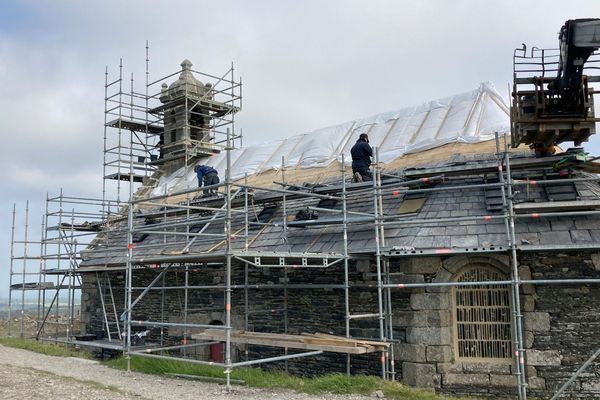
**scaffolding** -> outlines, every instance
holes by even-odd
[[[45,203],[45,212],[42,219],[39,241],[31,237],[29,202],[24,214],[23,240],[15,240],[17,213],[15,204],[13,208],[11,233],[9,311],[8,336],[13,335],[12,317],[15,298],[14,293],[20,293],[19,337],[32,336],[38,339],[55,339],[62,336],[71,341],[74,334],[79,331],[78,303],[81,293],[81,282],[77,270],[81,261],[81,252],[93,243],[109,240],[106,229],[118,216],[119,204],[113,201],[79,197],[66,196],[62,191],[56,196],[47,195]],[[34,295],[27,300],[36,304],[35,311],[31,310],[26,311],[26,291]],[[35,315],[35,328],[25,326],[29,314]],[[101,238],[96,237],[101,231],[106,235]]]
[[[46,199],[48,203],[59,203],[59,212],[46,211],[39,258],[35,258],[26,245],[23,258],[15,256],[11,245],[11,290],[27,291],[27,275],[26,260],[39,262],[39,294],[38,339],[49,324],[48,318],[60,308],[58,291],[67,290],[66,337],[55,327],[53,340],[124,352],[130,361],[131,356],[184,360],[188,362],[223,367],[228,389],[231,384],[230,374],[233,368],[283,361],[319,355],[326,351],[346,354],[346,373],[352,373],[352,354],[338,337],[326,337],[330,346],[304,344],[292,353],[292,337],[274,336],[262,340],[245,338],[233,329],[232,307],[243,311],[244,332],[252,331],[248,318],[252,313],[277,312],[281,317],[283,335],[289,336],[288,296],[291,290],[338,290],[343,292],[345,340],[371,343],[367,353],[377,354],[382,379],[397,379],[393,348],[400,340],[394,337],[393,292],[420,288],[506,285],[510,288],[512,329],[511,337],[518,398],[527,398],[526,350],[524,344],[520,298],[522,285],[579,285],[600,283],[600,279],[585,278],[542,280],[524,280],[519,277],[518,251],[600,249],[598,244],[575,246],[517,245],[514,222],[521,220],[600,214],[595,209],[516,213],[514,188],[582,181],[598,182],[598,177],[533,179],[514,179],[514,169],[551,167],[558,159],[511,160],[507,136],[496,136],[496,159],[476,166],[437,167],[406,172],[401,176],[384,173],[375,148],[372,182],[348,183],[346,160],[342,157],[339,182],[321,187],[300,187],[286,182],[286,161],[282,159],[282,180],[277,187],[263,187],[231,179],[231,152],[242,136],[235,132],[234,114],[241,108],[241,80],[235,81],[233,65],[223,76],[200,74],[214,81],[205,95],[194,100],[184,92],[183,96],[157,104],[165,93],[163,83],[178,72],[150,83],[147,56],[145,94],[134,92],[132,76],[130,93],[123,92],[122,62],[117,81],[105,80],[105,181],[117,181],[117,201],[106,201],[106,186],[101,200],[60,197]],[[508,254],[510,261],[510,279],[497,281],[408,283],[394,282],[391,263],[398,258],[483,253]],[[391,227],[432,226],[451,222],[486,221],[502,220],[508,246],[421,248],[399,248],[386,245],[386,235]],[[391,215],[384,213],[384,198],[473,188],[500,191],[497,212],[477,216],[416,219],[414,215]],[[160,170],[177,158],[187,167],[215,151],[227,151],[225,181],[216,185],[150,196]],[[102,325],[95,328],[105,340],[86,341],[76,335],[74,310],[83,275],[92,276],[102,305]],[[294,252],[288,242],[291,228],[329,227],[339,235],[342,250],[327,252]],[[196,292],[223,293],[221,313],[224,317],[223,325],[198,324],[188,318],[192,307],[190,295]],[[301,269],[322,271],[333,266],[343,266],[343,282],[290,284],[289,273]],[[321,212],[328,217],[295,221],[289,218],[290,203],[319,199],[341,203],[341,208],[307,207],[308,212]],[[188,121],[174,127],[188,133],[184,139],[160,144],[160,135],[165,133],[166,104],[182,111]],[[281,290],[281,310],[251,310],[250,291]],[[375,248],[349,251],[348,230],[356,225],[371,225]],[[247,348],[243,360],[234,361],[233,343],[260,344],[280,349],[278,356],[252,359]],[[150,292],[161,292],[160,319],[135,318],[136,307]],[[350,261],[374,261],[374,284],[355,284],[350,279]],[[280,229],[280,241],[272,251],[253,251],[251,246],[266,226]],[[165,312],[165,292],[183,291],[181,322],[170,321]],[[202,265],[223,273],[223,282],[199,285],[190,284],[190,278]],[[250,283],[251,269],[283,269],[284,279],[279,283]],[[368,312],[360,311],[352,302],[352,292],[357,289],[375,292],[377,301]],[[198,360],[194,349],[223,341],[223,361]],[[353,323],[368,319],[376,321],[377,333],[374,337],[356,338],[351,335]],[[372,199],[372,212],[351,211],[348,202],[353,195]],[[63,210],[72,201],[101,208],[95,215]],[[142,257],[135,255],[138,249],[178,246],[179,251]],[[143,344],[138,327],[159,329],[159,342]],[[184,340],[179,344],[169,343],[165,336],[168,329],[180,329]],[[167,285],[165,277],[169,272],[183,273],[183,284]],[[150,283],[143,286],[134,278],[140,271],[156,273]],[[192,252],[195,243],[218,241],[206,252]],[[115,288],[110,274],[124,274],[123,287]],[[144,236],[159,235],[163,242],[143,245]],[[126,252],[125,262],[109,260],[112,252]],[[220,191],[216,197],[202,198],[199,194],[208,188]],[[81,260],[105,259],[100,265],[79,266]],[[242,306],[231,304],[234,291],[242,292]],[[282,211],[281,222],[269,218],[280,204]],[[108,129],[116,130],[116,145],[110,143]],[[471,184],[468,179],[493,177],[484,183]],[[234,282],[234,272],[243,273],[243,282]],[[173,159],[160,156],[166,145]],[[123,294],[123,305],[115,300],[117,290]],[[227,95],[229,99],[211,103],[219,95]],[[32,244],[27,235],[27,212],[24,244]],[[598,356],[596,352],[574,377]],[[128,191],[122,193],[121,183],[128,182]],[[14,215],[14,211],[12,243],[16,245]],[[209,334],[191,334],[199,330],[210,330]],[[20,271],[15,264],[23,259],[23,267]],[[275,202],[278,206],[261,216]],[[56,262],[55,268],[46,264]],[[430,185],[441,182],[449,185]]]
[[[323,352],[309,347],[306,352],[289,354],[285,341],[271,340],[270,345],[285,348],[280,356],[249,360],[246,350],[246,361],[232,361],[232,347],[235,340],[247,344],[234,332],[231,320],[232,292],[238,289],[244,291],[244,329],[248,332],[249,290],[281,289],[283,297],[283,331],[288,332],[287,296],[289,290],[306,289],[344,290],[346,338],[351,339],[350,327],[354,320],[373,319],[378,321],[378,336],[373,338],[359,338],[388,344],[380,354],[381,377],[395,380],[393,323],[392,291],[412,288],[505,285],[511,288],[512,337],[519,398],[527,398],[527,383],[520,294],[521,285],[598,284],[600,279],[522,280],[519,276],[517,251],[550,250],[566,250],[560,246],[517,246],[514,221],[560,216],[598,215],[598,211],[570,211],[539,213],[515,213],[513,188],[576,181],[598,182],[598,178],[567,178],[540,180],[514,180],[506,135],[504,150],[500,146],[501,140],[497,137],[496,181],[482,184],[469,183],[434,187],[425,184],[481,175],[488,165],[477,169],[466,168],[462,171],[452,168],[447,176],[439,171],[421,171],[434,174],[420,177],[398,176],[385,179],[375,150],[374,179],[369,183],[347,185],[344,159],[341,165],[341,185],[302,190],[285,182],[285,159],[282,163],[283,177],[282,188],[265,188],[231,180],[229,156],[225,182],[212,186],[223,191],[219,197],[211,199],[197,199],[197,189],[132,200],[128,206],[127,243],[119,247],[127,250],[125,290],[127,304],[121,315],[125,340],[122,350],[129,356],[164,358],[178,358],[172,351],[181,352],[186,361],[223,367],[228,381],[232,368],[317,355]],[[511,261],[511,279],[499,281],[413,283],[391,283],[390,261],[400,257],[486,253],[507,253]],[[489,215],[435,219],[416,219],[401,215],[384,215],[382,206],[384,194],[403,195],[441,191],[459,190],[464,188],[500,189],[502,203],[501,212]],[[487,222],[496,218],[504,221],[508,246],[457,248],[394,248],[386,246],[385,233],[388,227],[430,225],[452,222],[475,221]],[[343,251],[338,253],[293,253],[286,243],[290,228],[303,226],[341,227]],[[135,306],[151,291],[163,292],[171,290],[184,290],[183,323],[134,319]],[[221,326],[187,322],[189,293],[196,291],[223,290],[225,323]],[[340,263],[344,265],[344,282],[321,284],[288,284],[287,273],[299,269],[325,269]],[[300,199],[332,200],[341,202],[342,210],[319,207],[308,207],[333,216],[315,220],[289,221],[287,212],[290,200]],[[133,243],[136,234],[161,234],[169,245],[180,244],[182,250],[176,254],[136,257],[133,251],[146,245]],[[266,226],[280,227],[284,246],[273,252],[255,252],[250,249],[254,238],[250,230]],[[351,253],[348,249],[348,228],[350,224],[372,224],[376,248]],[[374,260],[376,284],[360,286],[349,281],[349,261],[366,258]],[[225,276],[224,284],[188,285],[188,277],[200,263],[221,266]],[[210,329],[212,333],[199,342],[168,345],[162,341],[163,328],[181,328],[188,339],[187,330]],[[185,349],[209,345],[220,339],[225,342],[225,357],[223,362],[205,361],[186,357]],[[359,313],[351,311],[351,290],[359,288],[377,291],[377,302],[373,312]],[[249,267],[260,268],[283,268],[286,277],[281,284],[251,284],[248,280]],[[161,344],[140,348],[132,344],[132,327],[140,326],[161,328]],[[256,205],[269,205],[275,201],[281,203],[283,218],[281,222],[250,220],[251,215],[257,216]],[[347,198],[353,193],[370,194],[373,199],[373,213],[348,211]],[[154,264],[157,275],[147,287],[134,285],[136,270]],[[188,252],[193,243],[200,240],[219,241],[224,251],[199,253]],[[186,283],[178,286],[165,286],[164,277],[167,271],[183,270]],[[162,215],[161,222],[141,225],[135,209],[144,209],[143,217]],[[233,270],[243,266],[245,279],[242,285],[232,283]],[[539,164],[539,160],[533,159],[528,163],[517,163],[520,170]],[[347,352],[347,372],[351,373],[351,354]],[[186,199],[174,204],[168,200],[181,195]],[[597,244],[581,247],[588,250],[600,248]],[[193,231],[192,226],[203,223],[203,229]],[[208,232],[210,227],[221,229],[223,233]],[[556,160],[546,160],[545,165],[552,165]],[[82,267],[79,272],[84,274],[87,267]],[[107,266],[106,271],[116,268]]]
[[[242,135],[235,132],[235,114],[241,110],[242,86],[241,79],[237,79],[233,65],[220,75],[213,75],[191,69],[192,64],[187,59],[182,62],[182,71],[177,71],[150,82],[149,64],[149,47],[146,43],[145,74],[145,83],[142,90],[137,90],[133,73],[126,80],[122,58],[119,63],[117,78],[110,77],[107,66],[105,73],[104,98],[104,128],[103,199],[107,198],[107,182],[116,181],[116,193],[110,193],[110,197],[124,202],[144,184],[150,187],[174,161],[186,167],[201,157],[216,154],[223,150],[227,141],[241,145]],[[181,73],[180,78],[168,87],[167,82]],[[194,77],[199,76],[205,83],[201,82]],[[227,134],[229,128],[232,134]]]
[[[514,180],[506,136],[504,149],[500,148],[501,139],[497,137],[496,181],[482,184],[467,183],[438,186],[425,184],[490,174],[489,166],[483,165],[479,169],[453,167],[446,172],[435,169],[415,172],[415,176],[396,176],[383,173],[375,150],[374,181],[358,184],[347,184],[345,159],[341,164],[341,185],[329,185],[314,189],[302,189],[286,182],[284,171],[282,188],[266,188],[231,180],[228,166],[225,181],[213,187],[222,191],[218,197],[203,199],[197,197],[199,189],[135,199],[133,195],[125,208],[117,202],[63,196],[48,197],[42,240],[35,242],[27,238],[28,210],[23,241],[14,240],[15,222],[11,250],[11,291],[37,290],[39,294],[38,338],[123,351],[129,356],[183,359],[190,362],[224,367],[228,383],[232,368],[318,355],[326,350],[309,348],[301,353],[289,352],[287,346],[279,356],[251,360],[246,349],[245,361],[232,361],[233,340],[241,340],[233,330],[231,315],[233,290],[243,291],[244,329],[249,332],[249,290],[280,289],[284,298],[282,311],[285,334],[288,330],[287,296],[289,290],[340,290],[344,291],[345,337],[352,341],[351,324],[360,319],[378,320],[378,337],[358,339],[387,344],[380,351],[381,377],[395,380],[392,297],[392,291],[441,286],[507,285],[511,288],[512,336],[519,398],[527,398],[527,383],[521,307],[519,302],[520,288],[523,284],[542,285],[600,284],[600,279],[523,280],[518,277],[518,251],[565,250],[562,246],[516,246],[515,221],[560,216],[599,215],[595,210],[516,214],[514,210],[514,188],[563,182],[598,181],[596,177],[525,180]],[[487,252],[509,254],[511,261],[511,276],[510,280],[469,282],[392,283],[389,263],[397,258]],[[497,219],[503,219],[509,246],[505,247],[415,249],[386,247],[385,234],[388,227],[426,225],[473,220],[485,222]],[[453,190],[463,188],[501,189],[502,211],[496,214],[436,219],[421,219],[383,213],[383,197],[390,194],[394,196]],[[104,323],[101,328],[109,338],[104,343],[83,342],[74,334],[75,302],[81,287],[81,274],[94,274],[102,302]],[[286,273],[302,268],[322,270],[340,264],[344,267],[344,282],[323,284],[294,284],[285,279],[279,284],[258,284],[249,282],[249,268],[281,268]],[[342,252],[316,253],[292,252],[287,243],[290,228],[299,226],[341,227]],[[150,291],[164,292],[183,289],[185,298],[182,323],[168,322],[166,316],[158,320],[139,320],[132,317],[136,306]],[[222,326],[187,322],[188,295],[194,291],[216,291],[223,290],[225,322]],[[309,208],[332,216],[315,220],[295,221],[288,220],[289,201],[304,199],[331,200],[341,202],[341,210],[322,207]],[[164,243],[181,245],[181,252],[141,259],[135,257],[134,250],[146,245],[135,243],[134,237],[139,234],[163,235]],[[276,252],[252,251],[253,233],[267,226],[280,227],[284,246]],[[348,251],[348,229],[351,224],[372,224],[376,248],[352,252]],[[375,261],[375,285],[352,284],[349,277],[349,261],[366,258]],[[199,264],[220,266],[225,274],[224,284],[190,285],[188,278]],[[213,337],[171,346],[164,339],[164,329],[181,328],[186,339],[188,330],[211,329]],[[103,267],[79,267],[83,249],[86,260],[116,250],[128,252],[124,268],[107,264]],[[372,312],[365,313],[352,311],[351,291],[359,288],[377,291],[377,303]],[[225,342],[224,362],[205,361],[191,358],[193,348],[212,344],[220,338]],[[133,342],[133,326],[158,327],[161,332],[161,342],[141,346]],[[283,212],[282,222],[260,221],[255,207],[280,202]],[[373,213],[348,211],[348,197],[353,194],[370,195],[373,200]],[[189,252],[195,241],[219,239],[224,251],[201,253]],[[138,286],[134,278],[136,271],[146,270],[149,264],[156,272],[156,278],[147,286]],[[38,262],[40,279],[33,285],[16,277],[30,274],[26,262]],[[167,286],[164,279],[166,272],[182,270],[186,277],[183,285]],[[56,315],[61,307],[66,308],[66,318],[56,322],[53,335],[47,336],[50,315]],[[125,287],[112,288],[109,275],[116,271],[126,272]],[[68,204],[93,205],[101,210],[97,214],[68,210]],[[244,268],[244,283],[233,284],[231,275],[236,268]],[[112,237],[122,231],[126,223],[127,239],[116,246]],[[126,295],[126,305],[116,304],[114,290],[123,290]],[[528,163],[514,162],[520,170],[542,163],[534,158]],[[14,255],[14,244],[26,244],[23,257]],[[29,245],[41,244],[40,257],[34,256]],[[346,352],[348,374],[352,366],[350,352]],[[185,199],[174,204],[168,200],[181,195]],[[59,302],[61,290],[67,293],[67,301]],[[155,218],[149,225],[139,221],[148,217]],[[590,250],[600,247],[592,244],[580,248]],[[276,347],[283,342],[272,339],[270,343]],[[19,260],[24,262],[20,271],[16,265]],[[545,160],[546,165],[552,165],[556,160]],[[52,211],[52,204],[58,204],[58,210]],[[194,229],[195,224],[202,224],[202,229]],[[108,215],[102,211],[112,209]]]

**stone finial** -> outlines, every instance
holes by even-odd
[[[187,59],[185,59],[181,64],[182,70],[181,75],[180,73],[179,80],[181,80],[190,83],[195,83],[196,81],[191,70],[191,68],[193,64]]]
[[[188,59],[184,59],[181,64],[182,70],[190,70],[193,64]]]

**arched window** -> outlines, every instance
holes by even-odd
[[[477,361],[510,361],[512,355],[511,332],[511,299],[509,285],[474,285],[472,286],[459,286],[453,287],[454,330],[455,355],[457,359]],[[456,281],[460,282],[507,281],[506,274],[490,266],[472,266],[465,269],[458,274]]]

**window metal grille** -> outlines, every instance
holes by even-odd
[[[459,359],[510,360],[512,356],[510,294],[508,285],[476,285],[472,286],[454,287],[453,292],[455,323],[455,344],[456,354]],[[475,282],[507,280],[507,276],[493,268],[481,267],[468,268],[459,275],[457,281],[462,282]]]

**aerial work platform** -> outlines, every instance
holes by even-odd
[[[596,132],[596,124],[600,119],[595,116],[594,97],[598,92],[590,84],[600,82],[597,64],[600,60],[599,47],[600,19],[578,19],[566,21],[559,34],[559,49],[541,49],[533,46],[528,54],[526,46],[515,50],[513,57],[513,81],[511,115],[511,139],[513,148],[522,143],[530,146],[542,155],[546,155],[552,146],[571,140],[578,146]]]

